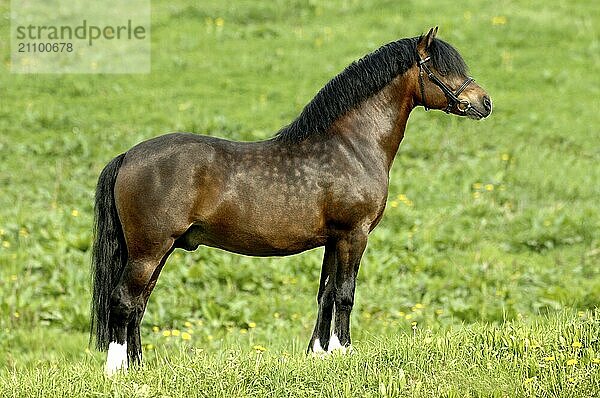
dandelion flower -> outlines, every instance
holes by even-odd
[[[176,329],[173,329],[171,332],[172,335],[176,337],[180,335],[180,331]]]
[[[542,358],[545,360],[543,361],[550,362],[555,361],[555,356],[550,356]]]
[[[254,322],[249,322],[248,324],[248,328],[254,328],[256,327],[256,323]]]
[[[156,333],[160,331],[158,330],[160,330],[158,326],[153,326],[152,329],[153,332]]]
[[[216,26],[220,27],[224,26],[224,19],[221,17],[217,17],[214,22]]]
[[[582,343],[578,341],[574,341],[572,344],[572,347],[575,348],[580,348],[582,347]]]
[[[576,364],[577,364],[578,360],[576,359],[570,359],[566,361],[566,365],[568,366],[572,366]]]
[[[170,337],[171,335],[171,331],[169,330],[164,330],[162,333],[163,336],[166,337]]]
[[[501,159],[504,161],[508,161],[510,158],[509,154],[505,153],[501,155]]]
[[[258,352],[262,352],[266,351],[266,348],[264,346],[260,345],[254,345],[253,348],[255,350]]]
[[[591,362],[595,364],[600,364],[600,357],[595,357],[597,358],[592,358]]]
[[[191,334],[186,332],[184,332],[181,334],[181,338],[186,341],[192,340],[191,339]]]
[[[494,16],[491,21],[492,25],[504,25],[507,23],[507,19],[506,16]]]
[[[494,189],[494,185],[492,184],[486,184],[485,187],[486,191],[493,191]]]
[[[80,213],[79,212],[77,209],[73,209],[71,212],[71,215],[74,217],[78,217]]]

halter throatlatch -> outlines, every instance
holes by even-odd
[[[423,74],[426,73],[429,79],[440,88],[445,95],[448,101],[448,105],[444,110],[444,112],[449,113],[454,106],[460,113],[465,114],[470,109],[478,110],[472,107],[469,101],[461,99],[457,97],[475,80],[469,76],[455,92],[442,81],[430,70],[426,64],[430,60],[430,56],[424,59],[419,59],[419,80],[422,102],[426,111],[430,110],[426,102],[424,82],[423,79]]]

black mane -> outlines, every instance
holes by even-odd
[[[296,119],[277,133],[275,139],[292,143],[302,141],[311,135],[325,133],[335,120],[381,90],[397,76],[404,73],[418,62],[419,58],[416,47],[420,37],[399,40],[386,44],[375,51],[352,63],[325,85],[305,107]],[[466,77],[467,71],[466,64],[458,52],[450,44],[435,38],[429,48],[432,66],[443,75],[454,74]]]

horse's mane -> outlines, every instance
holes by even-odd
[[[352,63],[325,85],[305,107],[297,118],[278,132],[274,139],[292,143],[302,141],[311,135],[325,133],[335,120],[381,90],[397,76],[404,73],[418,62],[417,43],[421,37],[403,39],[386,44],[375,51]],[[466,64],[458,52],[450,44],[438,39],[434,39],[429,48],[432,65],[436,70],[445,75],[454,74],[461,76],[466,76],[467,72]]]

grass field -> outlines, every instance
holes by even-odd
[[[595,397],[600,392],[600,116],[600,7],[592,1],[463,2],[368,0],[233,2],[152,2],[152,74],[144,75],[10,75],[9,25],[0,23],[0,383],[1,397],[105,396],[172,397],[203,396],[444,396],[536,396]],[[166,265],[143,320],[146,366],[111,380],[101,375],[104,355],[87,349],[90,250],[93,216],[93,192],[98,174],[111,158],[141,141],[171,131],[189,131],[240,140],[266,139],[294,118],[320,88],[351,61],[394,39],[417,35],[438,24],[441,37],[459,49],[477,80],[494,99],[494,115],[481,122],[415,109],[392,171],[388,206],[382,222],[372,234],[361,266],[352,321],[355,354],[322,360],[303,356],[316,314],[316,296],[322,249],[286,258],[254,259],[202,247],[192,254],[177,250]],[[9,21],[9,2],[1,1],[0,16]]]

